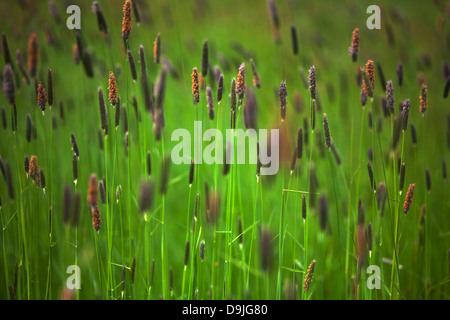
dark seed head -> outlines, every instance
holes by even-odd
[[[256,97],[252,88],[249,88],[246,99],[244,103],[244,123],[247,129],[252,128],[256,130],[257,126],[256,122],[257,122],[258,105],[257,104]]]
[[[402,129],[404,132],[406,131],[408,126],[408,122],[410,106],[410,101],[411,100],[407,99],[403,102],[403,109],[401,114],[402,124]]]
[[[446,181],[447,175],[446,161],[445,158],[442,161],[442,177],[444,181]]]
[[[297,34],[295,26],[291,26],[291,38],[292,42],[293,54],[296,55],[298,54],[298,45]]]
[[[136,67],[133,55],[132,54],[131,50],[128,50],[127,54],[128,56],[128,60],[130,67],[131,75],[134,82],[138,81],[137,80],[137,74]]]
[[[223,74],[221,74],[219,75],[218,84],[217,99],[218,103],[220,103],[222,98],[223,92]]]
[[[302,217],[305,221],[306,220],[307,210],[306,203],[306,199],[304,193],[302,196]]]
[[[13,182],[11,169],[10,164],[8,160],[6,160],[4,167],[4,175],[6,183],[8,195],[10,199],[14,199],[15,198],[14,187]],[[45,177],[44,179],[44,186],[45,184]]]
[[[311,95],[311,99],[315,100],[316,98],[316,79],[315,66],[312,66],[309,71],[309,90]]]
[[[427,191],[430,192],[431,188],[431,178],[429,169],[427,168],[425,172],[426,182]]]
[[[73,167],[73,178],[75,182],[77,181],[78,177],[78,159],[75,153],[73,153],[73,157],[72,161]]]
[[[271,265],[273,252],[272,251],[272,236],[270,231],[265,227],[263,227],[260,232],[260,239],[261,261],[261,268],[266,271],[269,269]]]
[[[399,187],[400,193],[402,192],[404,185],[405,177],[405,173],[406,167],[404,161],[401,165],[400,172]]]
[[[99,88],[98,91],[99,106],[101,122],[101,128],[103,129],[106,136],[108,135],[108,118],[106,106],[104,100],[103,93],[101,88]]]
[[[204,261],[205,257],[205,242],[203,239],[200,243],[200,250],[199,248],[200,253],[200,257],[201,261]]]
[[[371,187],[372,187],[375,192],[376,190],[376,183],[374,179],[373,172],[373,170],[370,162],[367,163],[367,164],[369,176]]]
[[[371,222],[368,223],[367,232],[367,240],[368,250],[371,251],[372,251],[373,243],[372,226]]]
[[[287,93],[286,84],[284,80],[283,82],[281,82],[278,94],[280,103],[281,120],[284,121],[286,118],[286,109],[287,101],[286,96],[287,98]]]
[[[189,185],[192,186],[194,178],[194,172],[195,166],[193,158],[191,161],[189,173]]]
[[[319,204],[319,221],[320,227],[322,231],[326,231],[328,227],[328,208],[327,201],[325,195],[323,195],[320,197]]]
[[[32,122],[31,115],[28,113],[27,112],[26,119],[26,138],[27,142],[30,142],[32,137]]]
[[[139,204],[140,212],[143,213],[149,209],[150,209],[153,203],[154,191],[153,192],[154,188],[153,180],[142,180],[141,183],[139,195]]]
[[[29,168],[29,159],[28,155],[25,155],[24,160],[24,168],[27,175],[28,178]]]
[[[333,142],[332,140],[331,146],[331,150],[335,159],[336,162],[339,167],[342,163],[341,157],[337,149],[337,148]]]
[[[149,177],[151,174],[151,156],[150,151],[147,151],[147,155],[146,159],[147,165],[147,173]]]
[[[79,151],[77,143],[73,132],[71,134],[71,138],[70,138],[72,145],[72,149],[74,153],[75,153],[78,158],[79,156]]]
[[[4,67],[3,74],[3,80],[2,78],[3,83],[2,88],[3,86],[3,93],[7,99],[8,103],[13,104],[14,104],[15,100],[15,89],[14,76],[12,68],[10,64],[8,64]]]
[[[204,77],[206,77],[208,73],[209,56],[208,51],[208,40],[206,40],[203,42],[202,55],[202,66],[201,75]]]
[[[403,67],[402,63],[400,63],[397,65],[396,72],[399,86],[402,86],[403,80]]]
[[[100,180],[99,183],[99,190],[101,202],[104,204],[106,204],[106,193],[104,184],[103,180]]]
[[[44,172],[42,168],[39,171],[39,177],[40,175],[39,181],[40,185],[44,190],[46,187],[46,182]]]
[[[48,95],[48,103],[50,107],[50,109],[53,105],[53,85],[52,70],[50,69],[48,69],[47,85]]]
[[[365,209],[361,199],[359,199],[358,202],[358,225],[364,225],[365,221]]]
[[[325,142],[326,146],[328,149],[329,151],[331,148],[331,143],[332,145],[331,138],[328,121],[326,114],[325,112],[323,115],[323,122],[325,138]]]
[[[214,104],[213,99],[212,90],[210,86],[209,85],[206,89],[207,100],[207,104],[208,112],[210,120],[213,120],[214,118]]]
[[[136,257],[133,257],[133,261],[131,266],[130,271],[131,285],[133,285],[135,280],[136,268]]]
[[[416,129],[413,123],[410,123],[411,135],[412,142],[414,146],[417,144],[417,134]]]

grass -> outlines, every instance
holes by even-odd
[[[16,83],[18,131],[12,132],[10,114],[14,110],[2,94],[0,104],[6,108],[7,126],[0,128],[0,153],[3,163],[9,161],[15,197],[9,198],[7,180],[0,177],[1,217],[0,299],[58,299],[64,296],[76,299],[395,299],[449,299],[449,278],[447,262],[450,234],[448,182],[441,177],[442,158],[448,162],[449,149],[444,144],[448,101],[441,96],[445,84],[440,66],[448,56],[450,31],[443,2],[412,4],[408,1],[382,2],[382,30],[366,29],[366,7],[363,3],[322,1],[306,3],[276,1],[280,22],[280,43],[275,43],[266,3],[198,1],[194,2],[137,1],[142,22],[132,21],[132,32],[125,46],[121,34],[123,1],[99,2],[110,31],[106,37],[100,32],[89,1],[80,1],[83,48],[93,54],[94,77],[88,78],[82,64],[73,62],[74,31],[65,28],[66,11],[59,2],[60,22],[49,14],[47,6],[39,3],[33,10],[14,4],[1,3],[1,30],[5,33],[11,54],[18,48],[25,57],[29,33],[37,31],[40,53],[36,80],[46,85],[47,69],[52,69],[54,100],[51,112],[48,106],[43,117],[37,104],[34,84]],[[251,57],[261,78],[261,88],[253,87],[258,107],[257,129],[280,128],[280,167],[277,175],[256,177],[256,164],[232,164],[227,175],[222,174],[222,164],[196,164],[193,184],[188,184],[191,155],[185,164],[176,165],[170,161],[166,192],[160,192],[164,161],[178,142],[170,140],[174,129],[185,128],[194,136],[194,121],[202,121],[203,131],[216,128],[224,134],[230,127],[230,84],[244,61],[247,89],[252,86]],[[144,47],[149,88],[156,83],[164,63],[153,64],[153,39],[161,33],[161,51],[179,75],[167,72],[164,105],[165,124],[160,142],[155,137],[150,111],[146,110],[140,75],[134,84],[126,54],[128,47],[137,58],[140,44]],[[385,90],[375,70],[374,98],[363,109],[360,102],[360,86],[355,83],[355,70],[370,59],[381,63],[387,80],[394,81],[396,113],[386,117],[380,104]],[[115,110],[107,100],[109,135],[102,135],[103,150],[97,137],[100,121],[97,92],[100,87],[106,95],[109,70],[115,72],[119,98],[127,113],[127,134],[122,113],[117,129],[113,124]],[[210,68],[204,84],[212,87],[214,101],[214,120],[209,120],[205,90],[200,90],[200,102],[194,105],[191,89],[191,72],[194,67],[201,69],[202,43],[208,39]],[[94,231],[86,199],[90,174],[105,180],[106,204],[98,203],[103,223],[99,232]],[[415,124],[419,138],[416,146],[411,143],[410,129],[401,134],[401,143],[392,151],[393,119],[398,113],[398,101],[411,99],[409,122]],[[372,222],[373,250],[370,257],[365,249],[365,260],[358,275],[357,199],[365,206],[365,227]],[[63,224],[63,195],[66,184],[82,196],[79,225]],[[372,148],[374,181],[386,183],[388,199],[383,217],[367,174],[365,153]],[[48,180],[45,194],[25,173],[22,158],[35,155]],[[155,184],[151,208],[140,213],[140,181],[150,180]],[[340,166],[324,144],[321,114],[326,112],[332,139],[342,159]],[[298,70],[308,70],[313,64],[316,68],[317,100],[312,100]],[[303,127],[303,155],[290,173],[290,164],[299,126],[308,118],[309,128]],[[76,135],[80,151],[78,183],[73,184],[70,132]],[[378,265],[381,270],[381,289],[369,290],[366,285],[368,265]],[[66,290],[69,265],[80,266],[81,290]],[[286,121],[281,123],[278,96],[279,83],[285,80],[288,92]],[[347,52],[355,26],[361,31],[361,47],[356,63]],[[328,231],[322,231],[319,222],[319,197],[327,197]],[[429,106],[423,118],[418,108],[422,77],[427,84]],[[212,72],[217,64],[225,77],[222,103],[216,101],[217,83]],[[402,209],[407,185],[416,183],[412,207],[406,215]],[[28,143],[25,138],[25,114],[31,113],[37,136]],[[397,158],[406,163],[405,192],[399,193]],[[316,262],[313,281],[306,292],[302,283],[313,258]],[[236,129],[245,129],[243,100],[237,102]],[[290,27],[296,26],[299,42],[299,55],[292,54]],[[395,71],[398,62],[404,63],[403,86],[399,85]],[[432,188],[428,193],[424,180],[425,167],[430,169]],[[307,199],[307,216],[303,222],[301,211],[302,195]],[[209,199],[218,199],[217,212],[205,193],[205,182],[209,185]],[[426,207],[425,226],[420,226],[420,211],[423,203]],[[302,99],[299,109],[295,108],[294,93],[297,89]],[[147,174],[146,151],[151,153],[151,175]],[[46,28],[53,34],[54,43],[46,43]],[[200,258],[200,242],[205,242],[205,260]],[[260,247],[263,233],[270,235],[264,248]],[[315,108],[315,130],[311,126],[311,108]],[[372,112],[372,129],[368,127],[367,112]],[[136,261],[134,284],[131,280],[134,257]],[[120,185],[123,191],[117,202],[115,192]],[[186,242],[189,241],[189,255],[185,266]],[[263,258],[268,256],[269,266],[263,269]],[[132,104],[133,95],[137,102],[136,110]],[[419,240],[424,229],[424,244]],[[140,74],[140,60],[135,60]],[[215,140],[216,149],[222,144]]]

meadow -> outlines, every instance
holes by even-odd
[[[233,299],[363,300],[450,299],[450,194],[447,175],[450,145],[450,117],[448,93],[450,85],[450,1],[379,1],[381,29],[367,28],[369,1],[230,0],[154,1],[0,1],[1,60],[0,131],[0,299],[204,300]],[[202,121],[203,130],[216,129],[225,136],[226,129],[279,129],[279,143],[269,141],[268,149],[279,154],[279,171],[273,175],[260,174],[265,163],[192,164],[195,146],[183,164],[174,164],[170,154],[178,142],[170,138],[175,129],[184,128],[194,137],[194,121]],[[65,10],[71,4],[79,6],[81,30],[67,27],[77,19]]]

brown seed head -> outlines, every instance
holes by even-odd
[[[131,30],[131,25],[132,15],[131,11],[132,9],[132,5],[131,0],[126,0],[124,5],[123,8],[123,12],[122,31],[122,38],[126,41],[128,40]]]
[[[349,53],[352,57],[352,61],[355,62],[357,59],[357,55],[359,52],[360,37],[359,30],[358,28],[355,28],[352,34],[352,40],[351,45],[349,48]]]
[[[308,289],[312,281],[314,275],[314,271],[316,262],[315,259],[313,259],[307,270],[304,281],[304,291],[306,292]]]
[[[422,116],[424,116],[424,114],[427,108],[427,85],[425,84],[422,85],[420,100],[420,104],[419,108],[421,113],[422,113]]]
[[[36,32],[32,32],[29,37],[28,48],[28,71],[31,77],[34,78],[36,77],[38,60],[39,58],[39,50],[38,37]]]
[[[406,195],[403,207],[403,210],[405,214],[408,212],[411,206],[413,199],[415,184],[410,184]]]
[[[72,49],[73,59],[75,63],[75,64],[79,64],[80,62],[80,56],[78,46],[76,43],[74,43]]]
[[[242,100],[243,100],[246,88],[245,79],[245,65],[246,64],[242,63],[239,68],[238,76],[237,79],[236,94],[237,94],[240,101],[242,102]]]
[[[97,178],[95,174],[91,174],[89,182],[88,195],[87,201],[88,199],[88,205],[92,208],[97,206],[98,200],[98,187]]]
[[[39,168],[38,163],[37,156],[33,155],[35,156],[31,156],[29,167],[29,176],[32,180],[36,180],[37,177],[38,179]]]
[[[101,227],[101,216],[100,211],[97,205],[95,205],[95,206],[91,208],[91,212],[93,228],[94,228],[98,233]]]
[[[198,70],[195,66],[193,69],[192,78],[192,89],[194,105],[195,104],[199,103],[199,77]]]
[[[160,63],[160,57],[161,47],[160,34],[158,33],[153,43],[154,45],[153,47],[154,63]]]
[[[109,94],[108,98],[111,104],[114,106],[117,104],[117,93],[118,91],[116,85],[116,79],[114,74],[111,70],[109,73],[109,84],[108,88]]]
[[[48,100],[46,91],[43,85],[42,86],[42,82],[39,82],[37,93],[37,98],[38,104],[43,112],[44,110],[45,112],[45,108],[47,101]]]
[[[372,87],[372,91],[373,90],[375,81],[374,70],[374,64],[373,60],[368,60],[366,63],[366,71]]]

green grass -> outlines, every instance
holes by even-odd
[[[197,1],[137,1],[142,22],[132,21],[132,31],[127,45],[136,60],[139,81],[133,83],[121,33],[123,1],[99,1],[110,32],[106,39],[99,31],[90,1],[80,1],[83,45],[93,53],[94,78],[88,78],[81,64],[75,65],[72,55],[75,33],[65,27],[66,11],[58,1],[60,23],[49,14],[47,3],[36,4],[34,8],[23,8],[17,3],[0,3],[1,27],[7,38],[13,62],[16,48],[25,58],[29,33],[37,31],[40,51],[37,78],[46,86],[48,68],[53,69],[54,103],[43,115],[37,104],[34,84],[16,83],[18,131],[11,131],[11,107],[3,94],[0,100],[6,111],[7,128],[0,127],[0,154],[4,163],[10,162],[15,198],[8,197],[6,179],[0,178],[1,208],[0,299],[61,299],[68,278],[67,267],[76,264],[81,269],[81,288],[73,294],[76,299],[353,299],[449,299],[448,249],[450,245],[449,192],[441,171],[443,158],[448,164],[448,101],[441,96],[444,86],[441,65],[449,55],[450,28],[444,2],[378,1],[382,9],[382,30],[368,30],[366,24],[368,3],[323,1],[302,3],[275,0],[280,18],[280,43],[275,43],[265,1]],[[252,86],[258,103],[257,128],[280,128],[280,168],[277,175],[256,177],[256,164],[231,165],[228,175],[222,175],[222,165],[195,164],[194,184],[188,186],[189,164],[170,165],[166,194],[160,192],[164,159],[178,142],[170,141],[173,130],[185,127],[194,137],[194,121],[202,120],[204,130],[217,128],[224,134],[230,127],[229,84],[245,61],[247,90]],[[165,125],[160,142],[155,139],[151,115],[145,108],[140,76],[139,45],[144,46],[149,84],[156,84],[163,64],[153,64],[153,39],[161,33],[161,53],[174,65],[179,77],[167,73],[164,106]],[[394,81],[396,114],[385,118],[380,104],[385,92],[376,67],[374,97],[363,109],[360,102],[360,87],[355,83],[356,70],[370,59],[381,63],[386,79]],[[215,119],[209,121],[205,91],[200,92],[200,103],[193,105],[190,76],[194,67],[201,69],[202,43],[208,39],[210,67],[219,66],[224,74],[224,91],[221,104],[216,101],[217,84],[209,73],[204,84],[213,88]],[[101,137],[104,148],[100,150],[97,134],[100,124],[97,90],[101,87],[106,98],[109,71],[115,72],[120,99],[127,112],[129,146],[126,150],[123,113],[118,128],[114,128],[114,109],[107,100],[109,135]],[[99,233],[94,231],[86,199],[90,174],[94,173],[100,181],[105,176],[106,204],[98,203],[103,223]],[[365,226],[372,222],[373,250],[357,275],[358,253],[357,226],[358,198],[365,206]],[[411,101],[409,121],[417,127],[418,145],[412,144],[410,128],[401,134],[401,141],[392,152],[393,117],[399,115],[398,102],[409,97]],[[63,195],[66,184],[81,195],[81,213],[77,227],[63,224]],[[375,183],[385,182],[389,197],[382,217],[366,169],[368,148],[372,151]],[[35,155],[46,176],[46,193],[25,175],[23,156]],[[143,213],[139,211],[140,182],[152,179],[154,188],[152,207]],[[313,64],[316,68],[318,100],[310,101],[310,91],[302,83],[299,67],[307,71]],[[290,164],[298,129],[306,117],[310,128],[303,128],[303,153],[291,175]],[[340,166],[326,147],[321,117],[327,113],[332,139],[343,161]],[[73,184],[70,133],[76,136],[80,151],[78,184]],[[375,264],[381,268],[381,290],[368,290],[366,266]],[[281,123],[277,92],[281,81],[287,81],[287,121]],[[347,53],[354,27],[360,28],[361,48],[356,64]],[[210,193],[220,199],[215,223],[207,220],[206,182]],[[271,233],[268,249],[270,268],[262,269],[261,232],[265,227]],[[419,111],[420,76],[428,86],[428,109],[423,118]],[[319,222],[319,197],[326,196],[328,231],[322,231]],[[25,114],[30,113],[38,135],[28,143],[25,138]],[[416,187],[411,210],[405,215],[402,210],[407,187],[414,182]],[[314,258],[316,262],[313,281],[307,292],[302,289],[305,273]],[[406,164],[405,188],[399,194],[397,156]],[[299,40],[299,55],[293,56],[290,34],[290,26],[296,26]],[[261,88],[253,88],[250,58],[254,59],[261,81]],[[237,106],[236,128],[244,128],[244,106]],[[399,62],[403,62],[404,82],[400,87],[394,70]],[[302,194],[307,198],[307,219],[303,221],[301,211]],[[425,184],[425,168],[430,169],[432,185],[429,193]],[[45,27],[52,31],[55,44],[46,44]],[[299,111],[295,109],[294,93],[298,90],[302,101]],[[426,204],[425,226],[420,225],[421,204]],[[151,176],[147,175],[146,152],[151,153]],[[315,107],[315,130],[311,131],[310,110]],[[193,224],[195,197],[199,196],[197,219]],[[205,241],[205,260],[200,260],[200,242]],[[186,241],[190,242],[188,264],[184,264]],[[317,189],[311,185],[312,167],[317,177]],[[373,129],[368,128],[367,112],[372,111]],[[132,262],[136,258],[135,281],[131,282]],[[126,266],[124,289],[122,293],[122,266]],[[116,202],[116,189],[120,185],[123,193]],[[430,67],[423,60],[424,53],[431,59]],[[242,235],[238,231],[238,216],[242,222]],[[392,31],[394,42],[389,43],[388,30]],[[173,273],[173,291],[170,282],[169,267]],[[137,110],[132,105],[132,96],[136,96]],[[56,117],[56,128],[52,128],[52,117]],[[63,104],[64,118],[59,115]],[[421,244],[421,231],[426,236]]]

